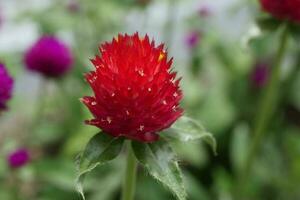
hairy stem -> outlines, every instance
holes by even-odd
[[[133,200],[134,198],[135,189],[136,185],[136,178],[137,166],[137,162],[132,149],[130,140],[127,143],[127,163],[126,170],[123,182],[122,195],[122,200]]]

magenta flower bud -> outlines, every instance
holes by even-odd
[[[186,41],[186,45],[190,48],[191,48],[191,49],[196,47],[198,44],[201,38],[201,33],[198,31],[193,31],[189,33],[188,33],[185,40]]]
[[[257,88],[261,88],[264,87],[267,82],[269,76],[270,70],[269,72],[270,67],[268,63],[263,61],[258,61],[255,65],[253,70],[250,75],[251,82],[253,86]]]
[[[12,96],[13,84],[13,80],[11,76],[8,73],[4,65],[0,63],[0,112],[5,109],[6,109],[7,106],[6,105],[7,101],[10,100],[11,96]]]
[[[29,162],[30,158],[30,157],[29,153],[27,149],[19,149],[9,154],[9,155],[7,159],[8,161],[9,166],[12,168],[19,168],[24,166]]]
[[[28,69],[40,73],[46,77],[58,78],[64,75],[72,68],[73,58],[70,50],[63,42],[56,38],[52,36],[43,36],[26,52],[25,57],[25,63]]]

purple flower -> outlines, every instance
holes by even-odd
[[[258,61],[255,65],[253,70],[250,75],[251,82],[253,86],[257,88],[261,88],[264,87],[267,82],[269,75],[270,72],[269,71],[270,67],[268,63],[264,61]]]
[[[15,151],[8,155],[7,161],[11,168],[18,168],[22,167],[28,163],[30,159],[30,157],[29,153],[27,149],[19,149]]]
[[[11,76],[8,73],[4,65],[0,63],[0,111],[6,109],[6,105],[7,101],[11,98],[13,87],[13,80]]]
[[[3,11],[1,9],[0,7],[0,29],[2,25],[3,25],[4,21]]]
[[[195,48],[199,42],[199,41],[201,38],[201,33],[197,31],[193,31],[189,33],[188,33],[186,37],[186,45],[190,48]]]
[[[198,11],[199,16],[205,18],[211,16],[212,12],[210,7],[208,6],[201,6]]]
[[[79,5],[78,1],[74,0],[70,0],[67,5],[67,9],[72,13],[76,13],[79,12],[80,8],[80,3]]]
[[[73,58],[70,50],[63,42],[56,38],[52,36],[43,36],[26,52],[25,57],[25,63],[28,69],[32,71],[38,72],[42,74],[47,77],[51,77],[55,78],[60,77],[67,73],[72,67]]]

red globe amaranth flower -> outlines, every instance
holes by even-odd
[[[300,0],[260,0],[261,5],[263,10],[269,13],[275,17],[276,18],[284,20],[289,20],[293,22],[300,23]]]
[[[99,49],[102,56],[97,56],[91,60],[96,69],[86,75],[86,79],[94,91],[95,97],[84,97],[82,101],[94,115],[94,119],[86,121],[86,123],[100,128],[105,132],[115,137],[123,136],[127,138],[144,142],[152,142],[159,139],[158,132],[169,127],[182,115],[183,111],[179,106],[182,95],[179,85],[180,79],[176,78],[176,72],[171,71],[172,59],[168,60],[167,54],[164,50],[164,45],[155,46],[154,41],[150,42],[147,35],[141,39],[137,33],[133,35],[120,35],[109,43],[102,44]]]
[[[62,76],[66,74],[72,67],[73,58],[70,50],[63,42],[56,38],[52,36],[43,36],[26,52],[25,57],[25,62],[28,69],[42,74],[47,77],[57,78]]]
[[[19,149],[15,151],[8,155],[7,159],[8,163],[9,164],[11,168],[18,168],[22,167],[28,163],[30,159],[30,157],[29,153],[27,149]]]
[[[11,76],[8,73],[4,65],[0,63],[0,112],[5,109],[6,109],[7,106],[6,105],[7,101],[11,98],[13,87],[13,80]]]

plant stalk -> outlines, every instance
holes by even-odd
[[[250,148],[244,164],[244,166],[241,172],[241,186],[245,186],[250,174],[251,167],[256,154],[258,151],[265,133],[266,135],[268,125],[276,107],[276,103],[278,99],[278,93],[280,85],[280,72],[283,60],[287,45],[288,37],[288,27],[285,23],[280,38],[278,51],[277,51],[275,63],[272,69],[270,77],[268,83],[264,92],[260,103],[257,112],[257,116],[255,120],[253,132],[253,139],[250,144]]]
[[[133,200],[134,198],[136,184],[137,168],[137,162],[131,146],[131,141],[127,141],[127,163],[126,170],[123,182],[122,195],[122,200]]]

